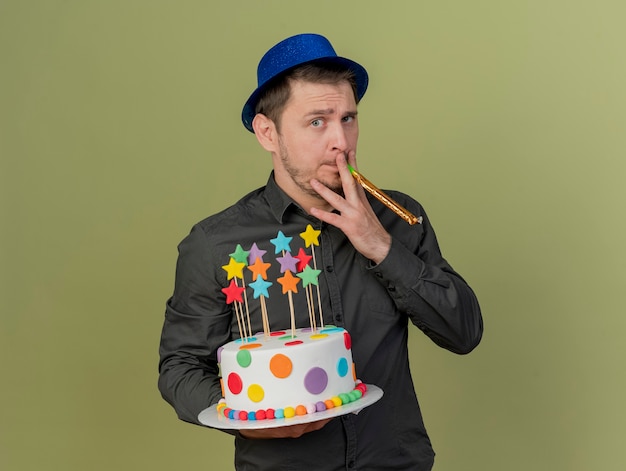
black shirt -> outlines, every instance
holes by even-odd
[[[382,399],[359,413],[336,418],[320,430],[295,439],[248,440],[235,433],[235,462],[238,470],[256,470],[427,470],[432,468],[434,453],[423,423],[410,372],[407,345],[409,320],[441,347],[460,354],[468,353],[479,343],[482,335],[482,318],[476,297],[464,280],[456,273],[441,255],[434,231],[421,205],[401,192],[387,193],[414,214],[423,217],[423,223],[411,226],[374,199],[370,199],[373,210],[392,237],[391,250],[378,266],[358,253],[341,231],[308,215],[276,185],[272,174],[266,186],[248,194],[233,206],[198,223],[180,244],[174,293],[167,303],[160,348],[159,389],[183,421],[198,423],[197,414],[222,398],[216,352],[221,345],[240,337],[237,321],[222,289],[229,285],[224,268],[238,243],[247,250],[255,243],[268,253],[263,258],[267,263],[274,255],[274,246],[270,242],[280,231],[292,240],[290,244],[292,255],[306,245],[300,235],[308,224],[321,231],[318,247],[314,247],[317,264],[324,322],[346,328],[352,336],[352,352],[358,378],[385,391]],[[271,330],[287,329],[291,326],[288,300],[276,282],[266,301]],[[305,294],[293,294],[297,327],[308,327],[309,320]],[[248,300],[253,333],[263,331],[259,302],[250,296]],[[272,263],[267,280],[275,280],[281,276],[278,263]]]

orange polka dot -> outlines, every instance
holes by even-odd
[[[258,348],[262,346],[262,344],[256,343],[254,344],[245,344],[240,346],[239,349],[253,349]]]
[[[299,416],[306,415],[307,413],[306,407],[302,405],[298,405],[295,410],[295,414]]]
[[[285,355],[281,354],[276,354],[271,358],[270,363],[270,370],[275,377],[280,378],[287,378],[291,374],[292,370],[292,363],[290,359]]]

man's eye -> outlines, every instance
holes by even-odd
[[[354,120],[354,116],[350,115],[351,116],[345,116],[343,119],[344,122],[350,122]]]
[[[318,127],[322,125],[322,120],[320,119],[316,119],[312,121],[311,124],[314,127]]]

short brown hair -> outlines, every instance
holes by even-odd
[[[328,62],[318,61],[318,62],[301,65],[275,78],[260,97],[255,108],[255,113],[260,113],[266,116],[274,122],[278,131],[280,131],[280,120],[283,111],[291,95],[291,81],[301,81],[313,83],[336,84],[346,81],[350,84],[354,94],[355,99],[358,104],[357,86],[354,72],[344,66]]]

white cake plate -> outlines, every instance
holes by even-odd
[[[235,420],[224,417],[223,414],[219,414],[215,405],[203,410],[198,416],[200,423],[207,426],[215,428],[236,430],[249,429],[262,429],[309,423],[312,422],[336,417],[350,413],[358,414],[364,408],[377,402],[383,395],[383,390],[376,386],[368,384],[366,394],[356,401],[324,411],[289,418],[257,420]]]

